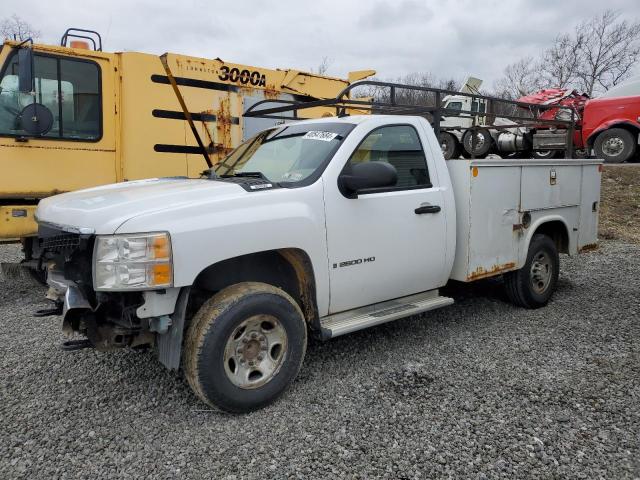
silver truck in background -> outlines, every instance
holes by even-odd
[[[533,108],[543,108],[538,114],[541,120],[563,120],[576,122],[579,118],[579,112],[572,101],[574,92],[554,90],[552,95],[536,98],[537,104],[523,103],[521,98],[516,104],[506,105],[504,100],[484,96],[479,91],[483,81],[474,77],[467,77],[459,93],[446,95],[442,101],[442,106],[448,113],[442,115],[439,122],[440,130],[439,138],[445,159],[457,158],[461,156],[468,158],[483,158],[490,154],[496,154],[502,157],[544,159],[557,157],[561,151],[566,149],[568,128],[544,123],[535,123],[519,124],[520,117],[526,118]],[[556,110],[551,106],[562,103],[571,107],[574,111],[563,109]],[[572,141],[579,141],[579,135]],[[582,98],[575,99],[584,103]]]

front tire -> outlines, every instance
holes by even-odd
[[[531,240],[525,265],[521,269],[504,274],[504,281],[507,295],[512,303],[525,308],[532,309],[543,307],[548,303],[556,288],[559,274],[559,255],[554,241],[548,236],[541,234],[535,234]]]
[[[203,304],[192,320],[186,336],[184,352],[184,369],[187,380],[195,394],[205,403],[229,412],[240,413],[255,410],[266,406],[280,396],[292,382],[300,369],[306,351],[307,337],[306,323],[298,305],[287,293],[271,285],[255,282],[245,282],[225,288]]]
[[[621,163],[626,161],[633,157],[636,149],[636,142],[632,133],[622,128],[611,128],[599,134],[594,143],[594,151],[596,158],[601,158],[607,163]]]

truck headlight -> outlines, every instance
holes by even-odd
[[[171,287],[173,280],[171,241],[168,233],[150,233],[142,234],[108,235],[96,237],[93,258],[93,278],[95,291],[110,290],[138,290]]]

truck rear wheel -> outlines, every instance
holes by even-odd
[[[558,157],[558,155],[559,151],[555,150],[533,150],[531,153],[532,158],[537,159],[552,159]]]
[[[488,129],[484,128],[479,128],[474,130],[470,129],[464,133],[462,141],[464,150],[471,158],[472,154],[477,158],[485,158],[489,153],[493,144],[493,139]],[[475,141],[472,133],[473,131],[475,134]],[[474,144],[472,149],[472,140]]]
[[[550,237],[540,234],[535,234],[530,243],[526,263],[521,269],[504,275],[504,281],[507,295],[512,303],[525,308],[532,309],[543,307],[548,303],[556,287],[559,274],[559,257],[556,245]]]
[[[225,288],[203,304],[192,320],[186,336],[184,352],[184,369],[187,380],[194,392],[203,402],[226,411],[239,413],[255,410],[272,402],[285,391],[295,378],[302,364],[306,349],[307,339],[306,323],[298,305],[287,293],[271,285],[255,282],[245,282]]]
[[[625,129],[621,128],[611,128],[599,134],[594,143],[594,151],[596,158],[601,158],[607,163],[621,163],[627,161],[635,154],[636,146],[636,142],[632,133]]]
[[[459,157],[461,152],[461,147],[457,139],[453,134],[446,132],[441,132],[439,136],[439,140],[442,152],[445,160],[455,159]]]

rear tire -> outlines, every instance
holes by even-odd
[[[473,138],[471,129],[466,131],[463,136],[462,142],[464,151],[469,155],[469,159],[472,155],[476,158],[483,158],[487,156],[491,150],[493,143],[493,139],[488,129],[484,128],[475,129],[476,142],[475,149],[472,149],[472,140]]]
[[[634,156],[636,149],[636,140],[633,134],[627,130],[622,128],[611,128],[599,134],[594,143],[594,151],[596,158],[601,158],[607,163],[621,163],[626,161]]]
[[[439,136],[439,141],[443,155],[446,160],[455,159],[459,158],[461,151],[461,147],[457,139],[453,134],[446,132],[441,132]]]
[[[559,274],[559,257],[556,245],[550,237],[542,234],[535,234],[531,240],[525,265],[517,271],[506,273],[504,277],[505,288],[509,300],[515,305],[530,309],[534,309],[542,307],[548,303],[556,288]]]
[[[552,159],[557,157],[559,152],[556,150],[533,150],[531,153],[531,157],[535,159]]]
[[[307,337],[306,323],[298,305],[287,293],[271,285],[255,282],[245,282],[225,288],[203,304],[192,320],[186,336],[184,352],[184,369],[187,380],[195,394],[205,403],[229,412],[240,413],[255,410],[266,406],[280,396],[292,382],[300,369],[306,351]]]

